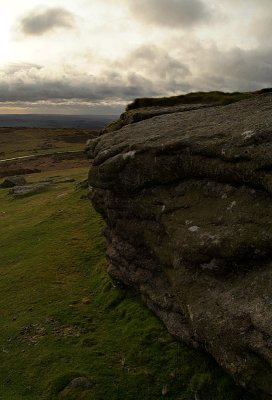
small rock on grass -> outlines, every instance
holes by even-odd
[[[79,388],[83,390],[87,390],[92,388],[93,386],[93,385],[87,378],[83,377],[78,377],[74,379],[67,385],[66,389],[74,389]]]
[[[84,297],[86,298],[83,298],[81,302],[83,303],[81,304],[86,304],[84,305],[89,304],[90,304],[91,301],[90,300],[88,297]]]
[[[26,180],[24,176],[16,175],[14,176],[8,177],[4,180],[0,186],[2,188],[13,188],[11,187],[26,185]]]
[[[74,178],[66,177],[59,177],[53,178],[55,177],[50,177],[43,182],[49,182],[54,184],[67,183],[75,182],[75,179]]]
[[[39,193],[47,189],[50,184],[45,182],[44,183],[32,184],[33,185],[16,186],[10,189],[9,192],[9,193],[15,197],[19,197],[27,195],[31,195],[34,194]]]

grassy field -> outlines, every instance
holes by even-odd
[[[159,320],[150,313],[133,292],[111,281],[106,272],[105,245],[101,232],[103,223],[86,198],[81,199],[87,189],[76,189],[76,183],[65,183],[51,186],[48,191],[29,197],[14,200],[5,189],[0,190],[0,350],[0,400],[7,400],[142,400],[174,399],[179,400],[253,400],[252,396],[247,397],[238,389],[230,378],[207,356],[173,340]],[[67,385],[74,377],[87,377],[92,386],[88,390],[68,389]],[[74,168],[70,170],[58,171],[55,175],[73,176],[78,181],[86,177],[87,169]],[[38,181],[55,173],[32,174],[27,180]]]
[[[88,138],[92,137],[96,132],[93,130],[63,129],[59,128],[55,129],[18,127],[4,128],[0,127],[0,159],[3,159],[22,156],[32,154],[38,154],[51,153],[59,151],[82,150]]]

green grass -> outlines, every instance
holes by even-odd
[[[235,92],[229,93],[217,91],[207,92],[193,92],[183,95],[173,96],[169,97],[153,98],[137,98],[131,103],[127,105],[126,111],[128,111],[146,107],[159,106],[172,106],[184,104],[210,104],[225,105],[249,98],[255,95],[261,94],[272,91],[272,89],[268,88],[253,92]]]
[[[104,225],[87,200],[79,200],[85,190],[76,190],[73,183],[54,185],[46,192],[20,199],[12,199],[5,190],[0,190],[0,323],[0,400],[7,400],[58,400],[136,400],[140,399],[157,400],[165,398],[179,400],[231,400],[254,399],[244,395],[210,357],[175,341],[156,317],[150,313],[133,292],[111,281],[106,272],[105,244],[100,232]],[[64,389],[72,378],[85,375],[93,385],[89,391]],[[74,169],[57,173],[82,179],[87,171]],[[28,179],[40,180],[46,174],[42,174]],[[167,396],[162,396],[162,388],[167,388]]]

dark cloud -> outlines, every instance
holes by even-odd
[[[239,91],[255,90],[272,86],[272,45],[260,46],[250,49],[243,49],[238,47],[234,47],[227,50],[220,49],[214,44],[209,45],[205,43],[200,42],[192,44],[191,50],[190,46],[183,52],[177,54],[175,50],[171,52],[171,45],[168,51],[156,46],[142,46],[133,51],[116,65],[119,71],[137,71],[140,76],[145,78],[147,83],[139,84],[138,87],[141,93],[143,86],[148,94],[156,93],[161,96],[201,90],[210,91],[210,90]],[[145,96],[144,91],[139,96]]]
[[[130,101],[137,97],[164,96],[199,90],[222,90],[226,91],[253,90],[272,86],[272,46],[262,47],[247,50],[237,47],[224,51],[216,46],[198,43],[196,55],[196,45],[182,54],[165,50],[157,46],[142,46],[134,50],[124,58],[113,64],[99,75],[95,76],[71,71],[68,75],[60,71],[58,77],[52,78],[56,73],[52,74],[50,70],[34,64],[13,64],[4,70],[0,71],[0,105],[26,103],[41,109],[48,109],[53,105],[62,110],[76,108],[78,112],[88,109],[93,104],[103,107],[110,104],[122,104]]]
[[[201,69],[194,78],[194,86],[199,89],[210,90],[212,89],[233,91],[240,90],[254,90],[272,86],[272,47],[259,47],[247,50],[236,47],[227,51],[223,51],[215,47],[199,50],[199,58],[201,61]]]
[[[187,79],[191,74],[189,66],[183,60],[173,56],[167,51],[155,45],[145,45],[139,47],[128,54],[128,56],[116,63],[116,67],[121,71],[126,70],[140,71],[141,75],[149,79],[152,79],[152,84],[160,95],[166,94],[174,91],[178,88],[179,91],[188,90],[189,88],[187,83]],[[149,90],[150,88],[150,82],[149,84]]]
[[[158,24],[156,25],[176,28],[182,28],[191,27],[210,20],[211,16],[211,11],[202,0],[132,0],[128,0],[129,6],[133,17],[137,18],[144,22]]]
[[[135,73],[129,73],[122,75],[118,72],[106,71],[98,77],[86,74],[77,74],[65,75],[54,79],[50,78],[51,72],[38,66],[29,65],[29,69],[27,69],[27,64],[23,64],[21,72],[18,64],[16,68],[7,68],[0,73],[0,102],[30,102],[51,101],[51,102],[75,100],[89,102],[95,102],[125,100],[130,100],[136,97],[150,95],[157,95],[157,91],[153,89],[153,83],[149,80]]]
[[[42,35],[47,32],[51,31],[57,28],[62,28],[71,29],[74,27],[75,19],[74,15],[69,11],[63,8],[55,7],[57,8],[37,9],[33,10],[27,15],[21,18],[19,22],[19,30],[25,35],[29,35],[38,36]]]

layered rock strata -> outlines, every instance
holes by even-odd
[[[105,134],[89,142],[88,153],[93,162],[89,177],[92,202],[105,221],[106,227],[108,270],[111,276],[135,288],[150,309],[160,317],[172,335],[188,344],[206,349],[235,379],[238,383],[268,399],[272,398],[272,150],[272,94],[267,94],[226,106],[203,108],[157,116],[125,127],[117,131]]]

